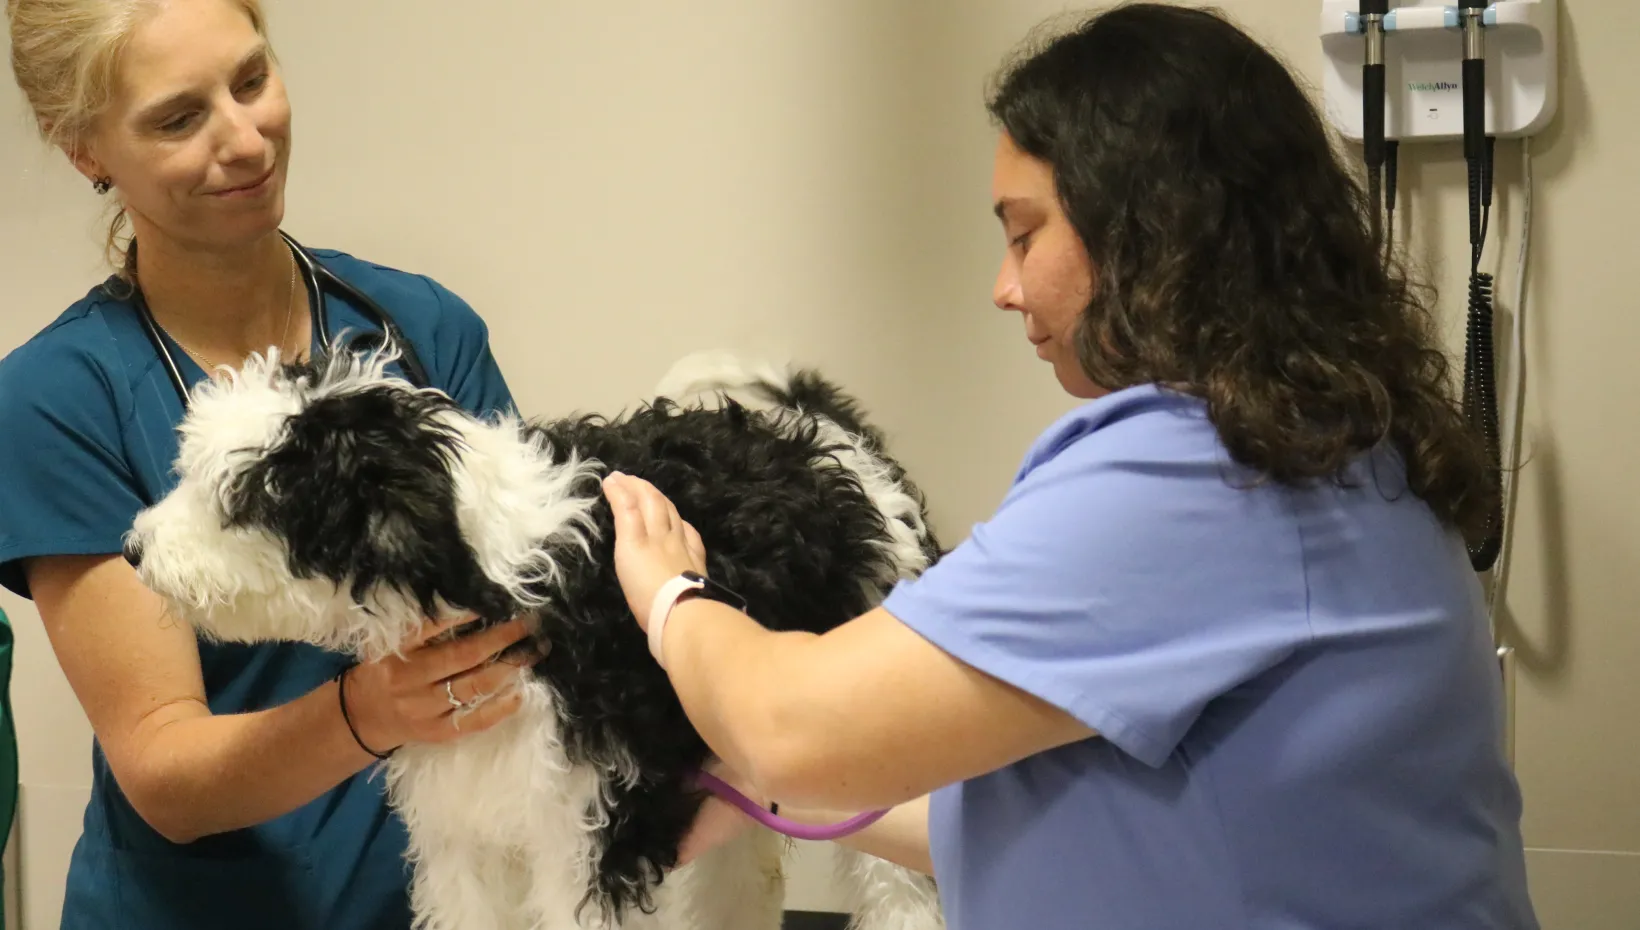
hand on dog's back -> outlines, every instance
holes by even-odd
[[[647,480],[614,471],[602,484],[612,510],[615,531],[614,562],[616,573],[633,614],[641,629],[648,630],[648,615],[654,596],[665,582],[685,571],[706,572],[705,546],[695,528],[682,519],[673,503]]]

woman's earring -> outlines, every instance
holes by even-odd
[[[100,195],[106,194],[111,189],[111,179],[107,177],[100,177],[94,180],[93,185],[94,191]]]

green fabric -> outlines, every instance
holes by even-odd
[[[13,632],[4,611],[0,609],[0,853],[4,852],[15,816],[19,782],[18,755],[14,724],[11,711],[10,686],[13,646]],[[0,930],[5,928],[5,908],[0,905]]]

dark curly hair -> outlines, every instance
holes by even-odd
[[[1201,398],[1230,456],[1265,480],[1294,485],[1323,478],[1342,483],[1348,464],[1386,441],[1403,461],[1408,488],[1471,541],[1489,532],[1498,485],[1480,436],[1468,426],[1448,381],[1449,369],[1419,287],[1374,243],[1364,191],[1333,147],[1320,115],[1283,63],[1217,11],[1134,2],[1107,10],[1025,52],[998,76],[987,109],[1016,147],[1051,167],[1061,204],[1096,270],[1095,294],[1080,320],[1077,338],[1080,363],[1093,382],[1109,390],[1149,382]]]

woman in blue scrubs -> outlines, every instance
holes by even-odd
[[[651,484],[616,476],[605,487],[616,512],[616,566],[638,624],[661,626],[659,654],[690,718],[739,783],[806,820],[797,808],[900,808],[847,842],[935,875],[950,930],[1335,930],[1536,930],[1520,833],[1521,798],[1503,751],[1501,686],[1483,600],[1464,543],[1486,532],[1498,476],[1461,414],[1421,293],[1380,257],[1359,191],[1306,94],[1277,58],[1221,18],[1189,8],[1123,3],[1029,49],[1002,76],[990,106],[999,127],[990,197],[1005,238],[992,300],[1019,321],[1039,360],[1077,404],[1034,442],[995,513],[922,577],[901,583],[878,608],[824,636],[769,632],[727,604],[699,597],[669,605],[653,600],[673,576],[705,566],[699,538]]]
[[[461,702],[498,692],[512,669],[490,660],[525,634],[519,622],[348,670],[346,658],[304,645],[211,645],[165,617],[161,603],[120,556],[121,538],[139,509],[167,493],[183,407],[128,298],[140,288],[189,383],[271,345],[288,357],[306,355],[323,335],[311,331],[306,288],[279,233],[290,154],[291,109],[267,43],[258,0],[127,0],[10,0],[8,11],[15,73],[47,139],[61,147],[94,190],[117,197],[135,240],[116,271],[0,363],[0,584],[35,601],[56,655],[95,730],[92,795],[68,874],[62,924],[65,930],[275,930],[403,930],[410,925],[405,829],[385,805],[381,778],[368,777],[377,756],[409,741],[447,741],[492,726],[517,708],[514,697],[499,696],[454,725],[446,682]],[[392,314],[419,353],[432,382],[477,415],[509,409],[513,400],[488,346],[486,326],[467,304],[436,282],[332,251],[315,250],[321,261]],[[329,292],[332,330],[374,331],[376,324],[338,294]]]

